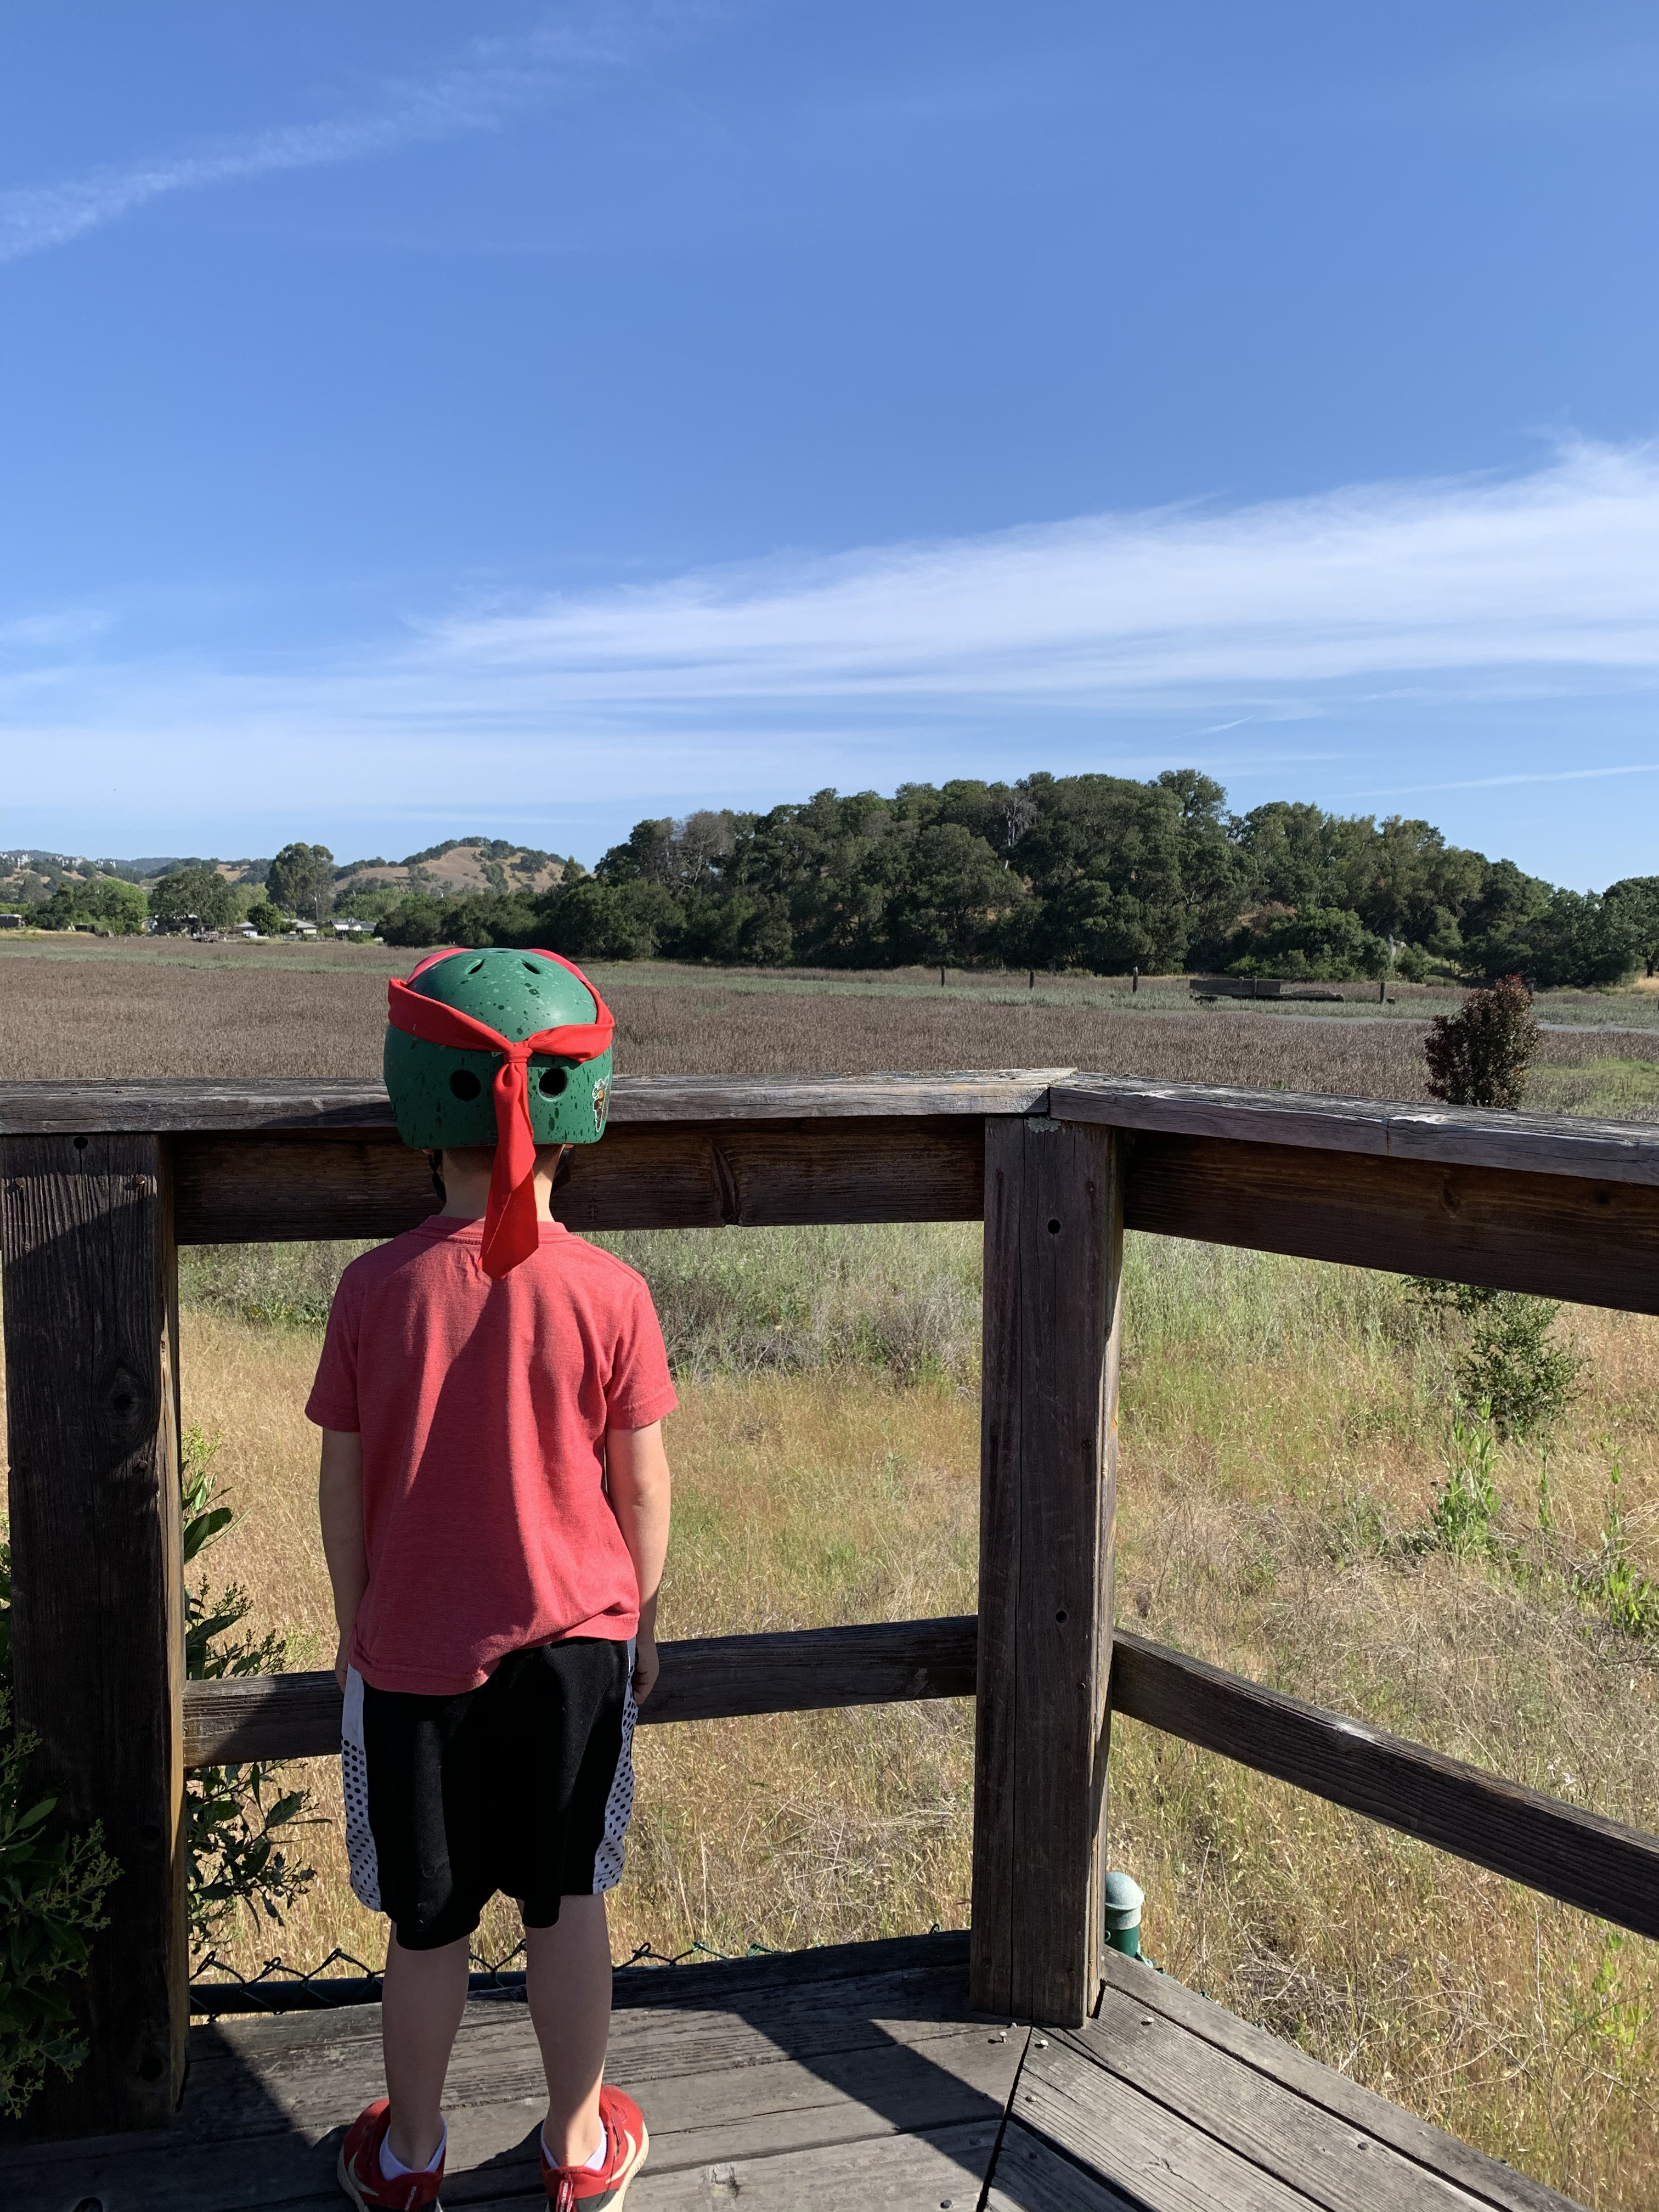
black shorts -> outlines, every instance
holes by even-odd
[[[594,1893],[612,1887],[623,1874],[623,1841],[632,1808],[633,1644],[581,1638],[509,1653],[479,1689],[441,1698],[376,1689],[349,1672],[342,1734],[348,1850],[353,1889],[363,1905],[390,1916],[403,1948],[433,1950],[473,1932],[489,1899],[499,1891],[521,1902],[525,1925],[541,1928],[557,1921],[561,1896]]]

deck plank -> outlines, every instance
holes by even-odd
[[[1151,2212],[1306,2212],[1311,2201],[1300,2191],[1261,2168],[1074,2048],[1066,2038],[1056,2036],[1042,2049],[1030,2048],[1018,2079],[1012,2113],[1019,2124]]]
[[[1146,2212],[1142,2198],[1125,2194],[1105,2180],[1089,2174],[1044,2138],[1011,2118],[997,2154],[992,2182],[985,2199],[984,2212]],[[1210,2212],[1230,2212],[1230,2208],[1217,2205]]]
[[[1472,2212],[1483,2202],[1370,2135],[1117,1990],[1108,1988],[1096,2021],[1066,2040],[1083,2056],[1183,2117],[1236,2152],[1279,2176],[1328,2212]]]
[[[764,2205],[809,2183],[824,2203],[851,2202],[869,2183],[870,2166],[950,2180],[975,2202],[1024,2045],[1024,2035],[967,2014],[960,1944],[946,1944],[942,1964],[823,1978],[715,1966],[644,1976],[619,1992],[609,2070],[638,2096],[653,2137],[647,2203],[720,2203],[720,2189],[699,2179],[718,2165],[756,2169],[744,2197]],[[168,2133],[46,2147],[0,2158],[8,2212],[62,2212],[90,2194],[131,2212],[252,2212],[255,2206],[318,2207],[338,2201],[333,2170],[341,2126],[382,2087],[376,2006],[340,2013],[222,2020],[196,2030],[191,2081],[179,2125]],[[521,1999],[489,1996],[469,2003],[446,2095],[453,2148],[445,2202],[459,2207],[537,2199],[535,2139],[544,2100],[533,2032]],[[980,2163],[971,2177],[962,2163],[970,2136]]]
[[[1481,2152],[1314,2059],[1298,2047],[1249,2023],[1142,1962],[1128,1960],[1112,1952],[1104,1962],[1108,1989],[1218,2049],[1434,2175],[1459,2185],[1479,2203],[1502,2212],[1574,2212],[1571,2200]]]
[[[1572,2212],[1567,2200],[1473,2150],[1146,1966],[1110,1957],[1099,2018],[1074,2031],[1039,2033],[968,2010],[965,1938],[957,1934],[618,1976],[611,2073],[638,2096],[653,2135],[652,2159],[629,2200],[641,2212],[790,2212],[895,2208],[1021,2212]],[[9,2212],[70,2212],[89,2199],[118,2212],[318,2212],[339,2202],[333,2168],[343,2124],[381,2086],[378,2007],[222,2018],[196,2027],[185,2107],[169,2131],[30,2147],[0,2131],[0,2199]],[[445,2099],[453,2144],[444,2202],[458,2212],[502,2212],[541,2203],[535,2138],[544,2096],[534,2039],[521,1992],[501,1991],[469,2002]]]

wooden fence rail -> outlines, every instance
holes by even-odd
[[[972,1988],[980,2004],[1060,2023],[1080,2021],[1100,1984],[1098,1911],[1112,1710],[1216,1751],[1644,1934],[1659,1935],[1659,1841],[1110,1628],[1121,1239],[1126,1227],[1659,1313],[1659,1129],[1565,1118],[1480,1114],[1020,1070],[981,1074],[854,1079],[618,1079],[605,1144],[576,1156],[557,1210],[576,1229],[984,1218],[986,1243],[980,1611],[976,1620],[886,1624],[670,1645],[649,1723],[971,1693],[977,1699]],[[179,1243],[389,1236],[426,1217],[434,1203],[423,1160],[401,1147],[377,1086],[276,1082],[0,1084],[0,1240],[7,1364],[15,1707],[66,1821],[101,1820],[123,1871],[83,1997],[91,2060],[38,2118],[62,2132],[154,2124],[171,2114],[181,2077],[185,2031],[184,1765],[311,1754],[337,1742],[338,1692],[326,1674],[183,1683],[174,1250]]]
[[[1111,1711],[1238,1762],[1640,1934],[1659,1939],[1659,1839],[1344,1716],[1323,1710],[1120,1629],[1112,1637]],[[659,1685],[639,1716],[642,1726],[974,1695],[980,1621],[968,1615],[664,1643]],[[184,1704],[185,1765],[190,1767],[335,1754],[339,1746],[342,1696],[331,1673],[310,1673],[187,1683]]]

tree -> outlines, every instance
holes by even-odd
[[[231,886],[211,866],[192,866],[173,871],[161,878],[149,890],[148,904],[150,916],[162,933],[175,933],[196,927],[211,931],[228,927],[234,920],[237,902]]]
[[[1236,941],[1227,973],[1241,975],[1340,980],[1386,974],[1389,951],[1383,939],[1366,931],[1358,914],[1343,908],[1310,906],[1297,912],[1263,918]]]
[[[282,933],[287,928],[287,919],[277,908],[268,901],[260,901],[250,907],[246,918],[262,936],[272,936]]]
[[[1628,943],[1635,957],[1643,963],[1647,975],[1652,978],[1659,963],[1659,876],[1626,878],[1609,886],[1603,895],[1603,904]]]
[[[265,887],[267,900],[286,911],[321,922],[331,903],[335,872],[332,853],[325,846],[296,842],[284,846],[270,864]]]
[[[141,934],[145,927],[149,903],[141,886],[116,877],[99,877],[80,887],[76,896],[76,917],[112,935]]]
[[[1519,1107],[1540,1036],[1529,993],[1518,975],[1501,978],[1492,988],[1470,992],[1456,1015],[1435,1017],[1424,1046],[1431,1097],[1454,1105],[1513,1110]]]
[[[1538,988],[1590,988],[1624,981],[1636,963],[1636,952],[1624,918],[1626,911],[1595,894],[1555,889],[1535,910],[1468,943],[1463,963],[1468,973],[1492,980],[1507,974],[1522,974]]]

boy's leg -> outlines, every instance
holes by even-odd
[[[600,2144],[599,2093],[610,2024],[612,1972],[605,1893],[562,1897],[556,1923],[526,1930],[528,2003],[542,2054],[549,2092],[549,2114],[544,2133],[548,2153],[556,2164],[580,2166],[590,2159]],[[438,2142],[435,2128],[427,2155]]]
[[[442,2136],[441,2097],[450,2056],[468,1994],[469,1941],[465,1936],[434,1950],[405,1950],[393,1931],[389,1939],[382,2001],[383,2050],[391,2113],[386,2142],[394,2156],[410,2169],[423,2170],[436,2151]]]

